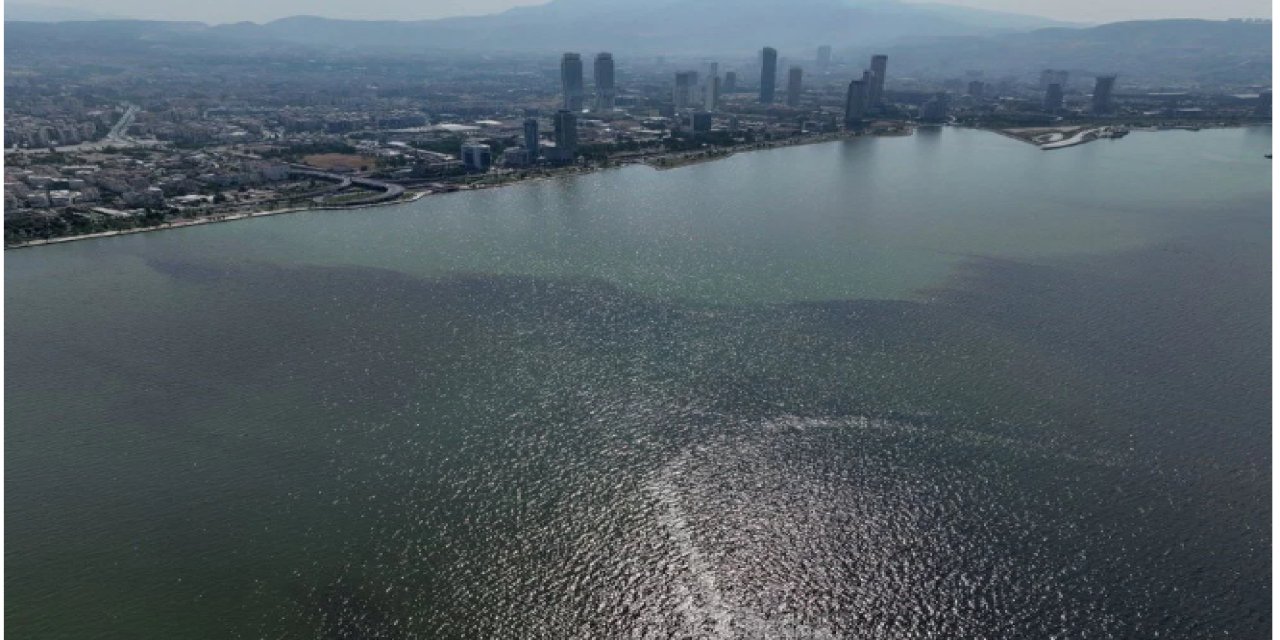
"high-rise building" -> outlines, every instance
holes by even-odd
[[[711,62],[706,65],[706,75],[701,87],[701,105],[704,110],[709,111],[713,111],[718,108],[719,94],[721,89],[718,63]]]
[[[947,121],[950,105],[950,96],[946,93],[936,93],[934,96],[923,104],[920,109],[920,120],[924,122],[931,122],[935,123]]]
[[[817,68],[821,71],[825,71],[830,67],[832,49],[830,45],[823,45],[818,48],[816,59]]]
[[[475,142],[465,142],[461,147],[461,156],[463,165],[467,170],[478,171],[488,171],[492,164],[492,152],[489,145]]]
[[[684,109],[689,107],[692,103],[693,93],[693,89],[696,83],[697,72],[689,71],[676,72],[675,79],[675,83],[673,91],[673,104],[676,109]]]
[[[979,80],[974,80],[969,82],[968,87],[968,95],[976,99],[980,99],[984,98],[985,90],[985,83]]]
[[[722,86],[722,93],[735,93],[737,89],[737,73],[733,71],[730,71],[725,74]]]
[[[867,112],[870,87],[865,80],[853,80],[848,87],[845,106],[845,123],[847,127],[854,128],[861,126],[863,119]]]
[[[722,86],[721,78],[718,75],[710,77],[704,85],[703,105],[703,109],[707,111],[716,111],[719,107],[719,103]]]
[[[554,117],[554,136],[556,145],[554,159],[561,162],[572,162],[576,156],[578,139],[577,130],[577,116],[575,112],[565,109],[558,111]]]
[[[524,121],[523,128],[524,147],[528,151],[530,162],[534,162],[538,159],[540,154],[539,133],[539,124],[537,118],[528,118]]]
[[[595,106],[595,111],[608,111],[613,109],[615,105],[615,76],[614,61],[611,53],[603,52],[597,54],[594,62]]]
[[[761,71],[759,101],[763,104],[770,104],[774,103],[777,66],[777,50],[771,47],[766,47],[762,50],[761,63]]]
[[[563,101],[563,108],[576,112],[580,112],[584,104],[584,81],[582,60],[579,53],[564,53],[562,59],[561,66]]]
[[[1050,69],[1045,69],[1041,71],[1039,79],[1039,89],[1042,91],[1046,90],[1049,84],[1053,83],[1053,78],[1054,70]]]
[[[1064,93],[1061,85],[1055,82],[1048,85],[1045,91],[1043,103],[1043,110],[1052,113],[1060,111],[1063,107],[1064,101]]]
[[[692,128],[694,133],[707,133],[711,131],[712,121],[712,113],[704,111],[699,111],[692,114],[691,120]]]
[[[1096,114],[1106,114],[1111,112],[1112,108],[1111,100],[1116,76],[1114,75],[1096,76],[1094,92],[1092,99],[1092,111]]]
[[[888,56],[883,54],[872,55],[871,62],[872,83],[869,97],[870,99],[869,106],[876,108],[882,107],[884,103],[884,90],[887,73],[887,64]]]
[[[1069,72],[1065,70],[1046,69],[1041,71],[1039,88],[1044,92],[1050,84],[1059,84],[1063,91],[1066,91],[1069,76]]]
[[[803,69],[798,66],[792,66],[789,71],[786,104],[791,107],[796,107],[799,105],[803,86]]]
[[[1271,118],[1272,114],[1272,94],[1271,90],[1265,90],[1260,92],[1257,102],[1255,106],[1254,114],[1259,117]]]

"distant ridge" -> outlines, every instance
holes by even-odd
[[[494,15],[414,21],[363,21],[297,16],[260,24],[250,22],[205,27],[209,33],[250,42],[268,42],[372,50],[466,50],[559,51],[565,48],[608,49],[624,53],[662,54],[677,51],[694,55],[753,52],[766,42],[783,49],[814,49],[817,42],[882,44],[908,37],[972,36],[1014,32],[1064,24],[1039,17],[975,10],[961,7],[882,0],[855,2],[848,0],[735,0],[729,4],[721,0],[555,0],[544,5],[517,7]]]
[[[4,5],[4,17],[6,21],[26,21],[49,22],[78,21],[120,19],[121,16],[108,13],[75,8],[33,4],[21,2],[12,2],[5,0]]]
[[[990,76],[1027,74],[1041,68],[1065,68],[1082,81],[1093,73],[1113,73],[1170,85],[1271,84],[1271,28],[1268,22],[1191,20],[1129,21],[1088,27],[1056,26],[1017,29],[1010,25],[1036,25],[1044,21],[1032,17],[892,2],[852,4],[843,0],[796,0],[785,5],[771,0],[742,0],[729,18],[719,0],[556,0],[546,5],[513,9],[497,15],[412,22],[335,20],[311,16],[296,16],[264,24],[246,23],[212,26],[194,22],[111,21],[44,23],[7,21],[5,51],[11,55],[91,55],[95,52],[153,54],[159,50],[234,56],[289,49],[339,55],[409,55],[446,52],[511,53],[553,57],[566,50],[591,51],[609,50],[622,57],[642,55],[751,57],[764,45],[773,46],[794,63],[811,59],[818,44],[832,44],[838,57],[859,61],[874,51],[889,53],[894,74],[937,78],[960,77],[968,70],[981,70]]]

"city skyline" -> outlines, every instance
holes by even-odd
[[[27,0],[6,5],[6,17],[32,15],[44,20],[59,19],[59,14],[65,14],[65,19],[127,19],[195,21],[220,24],[248,21],[261,23],[294,16],[316,16],[338,19],[407,21],[490,15],[516,8],[548,4],[547,0],[477,0],[467,3],[384,0],[356,5],[335,0],[272,0],[268,1],[230,0],[213,4],[190,4],[166,2],[162,0],[116,0],[108,10],[97,0]],[[1155,4],[1138,0],[1107,2],[1100,0],[1066,3],[1050,0],[944,0],[930,4],[1024,15],[1084,24],[1093,24],[1131,20],[1184,18],[1215,19],[1242,18],[1271,18],[1271,6],[1264,0],[1225,0],[1211,4],[1190,0],[1176,0]],[[903,4],[922,4],[921,0],[905,0]]]

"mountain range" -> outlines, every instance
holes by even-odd
[[[747,58],[766,45],[778,48],[784,58],[807,60],[819,44],[832,44],[838,56],[859,60],[874,50],[892,55],[895,71],[933,77],[955,77],[972,68],[996,74],[1024,74],[1047,67],[1152,78],[1172,84],[1249,83],[1269,84],[1271,64],[1270,23],[1194,20],[1152,20],[1092,26],[1056,23],[1039,17],[976,10],[951,5],[910,3],[893,0],[787,0],[553,0],[545,5],[515,8],[495,15],[416,21],[359,21],[300,16],[259,24],[248,22],[213,26],[201,23],[110,20],[56,23],[5,21],[5,53],[19,55],[54,50],[61,53],[214,51],[239,56],[283,48],[308,49],[332,54],[525,53],[550,56],[563,51],[611,51],[620,56],[661,55],[683,58],[710,55]]]
[[[301,15],[261,24],[247,22],[211,26],[200,23],[146,22],[156,28],[148,37],[153,40],[213,37],[247,43],[283,43],[356,50],[437,50],[554,51],[573,48],[635,54],[661,54],[675,51],[693,55],[750,52],[766,44],[783,49],[813,49],[818,42],[880,44],[904,38],[993,35],[1064,24],[1043,18],[938,4],[922,4],[885,0],[669,0],[554,0],[544,5],[518,7],[493,15],[410,21],[343,20]]]

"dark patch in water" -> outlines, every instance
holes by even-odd
[[[647,298],[603,282],[467,274],[427,280],[378,269],[153,262],[155,269],[199,289],[219,327],[209,345],[237,334],[233,358],[209,349],[162,354],[154,369],[177,381],[211,365],[234,384],[222,393],[287,389],[305,399],[290,415],[246,418],[265,448],[295,466],[268,503],[291,528],[253,541],[254,578],[315,593],[257,621],[263,633],[345,638],[446,637],[1024,637],[1251,636],[1268,631],[1268,472],[1265,361],[1245,351],[1269,340],[1255,290],[1216,291],[1252,252],[1190,245],[1175,253],[1159,248],[1097,262],[1036,265],[979,259],[925,302],[846,300],[751,306],[693,305]],[[194,429],[186,442],[235,453],[235,438]],[[193,424],[199,405],[177,401],[166,423]],[[317,568],[294,578],[280,566]]]

